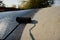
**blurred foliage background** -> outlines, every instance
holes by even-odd
[[[10,7],[14,8],[25,9],[29,9],[42,8],[47,7],[51,7],[52,4],[54,4],[54,0],[17,0],[20,1],[19,4],[16,5],[14,4]],[[4,1],[0,1],[0,7],[5,7],[6,5],[2,2]]]
[[[20,6],[19,4],[18,8],[23,9],[33,9],[38,8],[42,8],[46,7],[51,6],[52,3],[53,5],[53,0],[30,0],[27,2],[24,1]]]

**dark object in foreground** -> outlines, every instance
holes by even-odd
[[[7,39],[9,35],[21,24],[24,23],[24,24],[31,23],[31,21],[32,21],[30,17],[17,17],[16,20],[19,24],[7,35],[4,39],[0,39],[2,40],[6,40],[6,37]]]
[[[18,23],[31,23],[31,18],[29,17],[17,17],[16,20]]]

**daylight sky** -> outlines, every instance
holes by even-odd
[[[55,6],[60,6],[60,0],[55,0]]]
[[[17,6],[19,2],[19,0],[3,0],[3,2],[6,6],[11,7],[12,5],[16,5]]]
[[[18,8],[18,4],[21,4],[22,3],[20,2],[24,0],[8,0],[3,0],[3,2],[6,6],[11,7],[12,5],[16,5]],[[29,1],[27,0],[25,0],[25,1]]]

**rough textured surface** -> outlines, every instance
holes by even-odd
[[[60,40],[60,7],[47,7],[49,8],[45,8],[38,11],[35,15],[33,19],[37,21],[38,21],[38,22],[34,28],[32,30],[32,34],[35,39],[36,40]],[[32,40],[30,34],[29,33],[29,29],[35,25],[31,24],[27,24],[24,30],[22,35],[21,40]]]

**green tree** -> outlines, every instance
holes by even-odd
[[[45,7],[49,5],[48,0],[29,0],[31,1],[27,4],[26,5],[25,7],[28,9],[31,8],[36,8]]]
[[[49,6],[49,2],[48,1],[50,0],[29,0],[29,2],[24,6],[24,10],[25,9],[37,8],[45,7]]]

